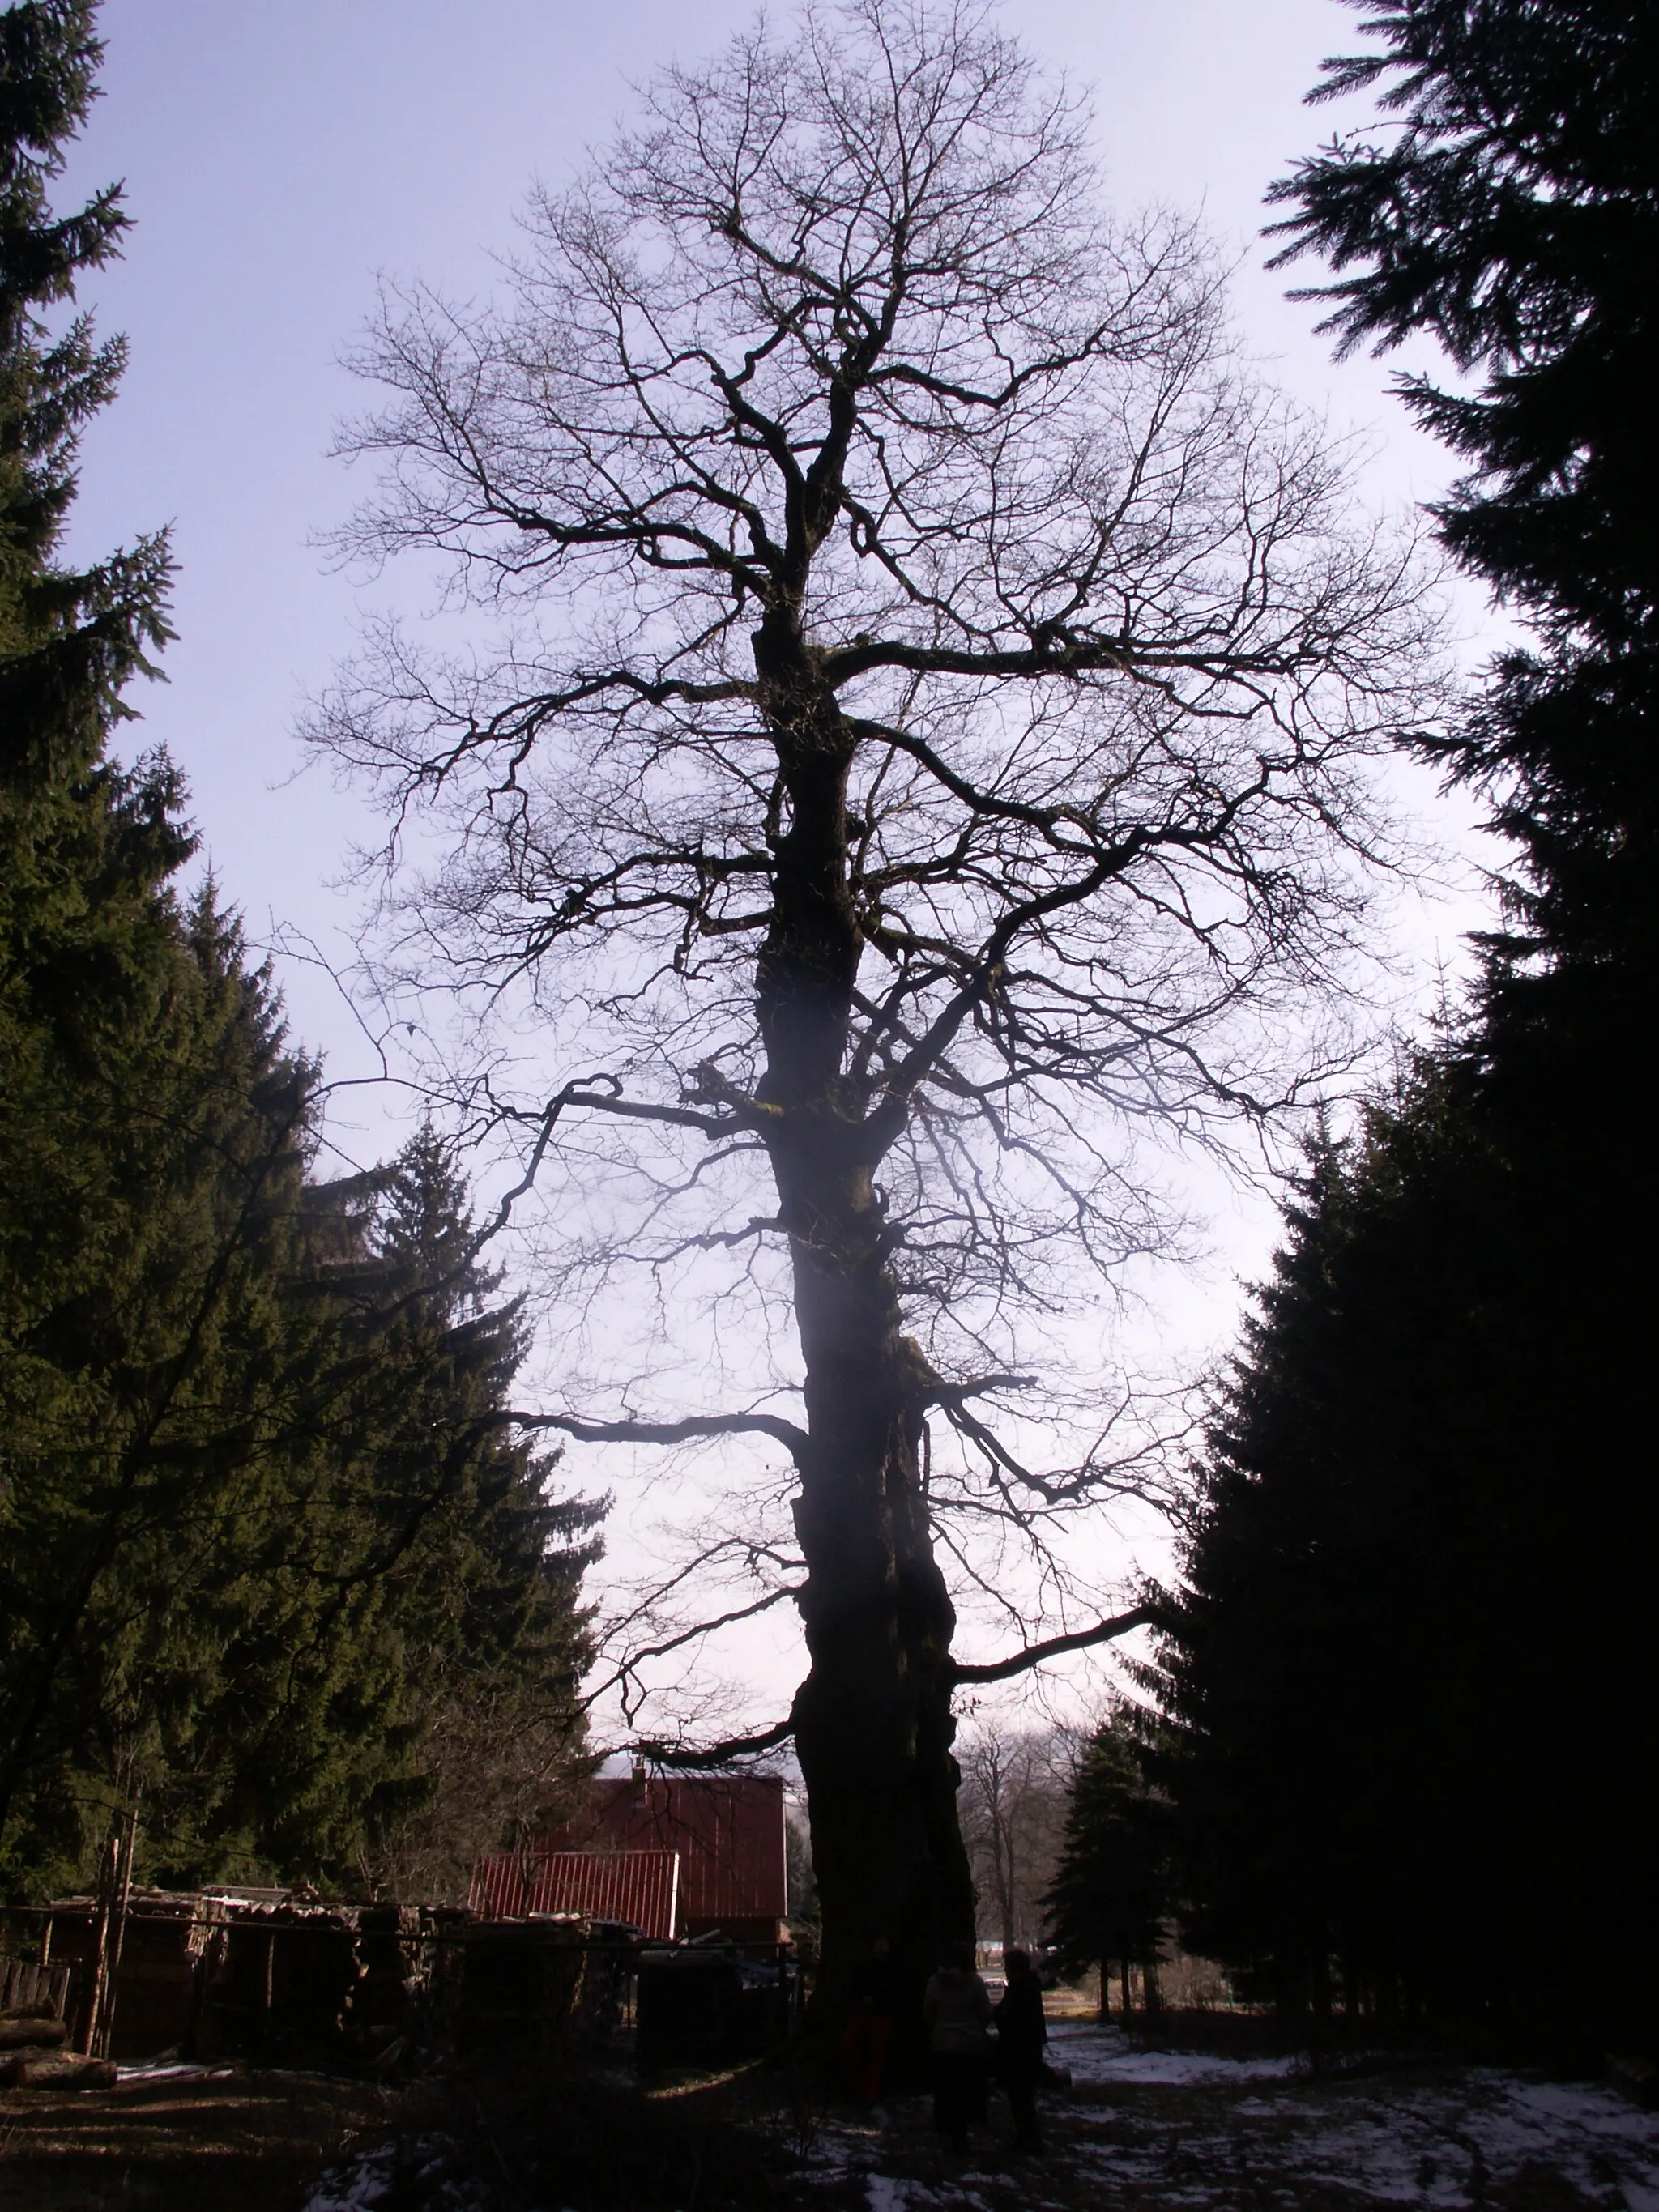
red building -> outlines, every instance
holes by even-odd
[[[514,1917],[529,1911],[584,1911],[593,1917],[626,1919],[653,1938],[695,1937],[718,1930],[738,1942],[774,1942],[785,1938],[787,1905],[783,1782],[766,1775],[647,1777],[637,1768],[632,1776],[598,1778],[580,1815],[519,1854],[481,1859],[475,1867],[470,1902],[489,1917]]]

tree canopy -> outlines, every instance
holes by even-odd
[[[1402,384],[1403,400],[1472,470],[1437,512],[1442,536],[1460,562],[1535,626],[1536,644],[1503,656],[1477,711],[1442,744],[1455,772],[1494,791],[1498,828],[1517,841],[1525,873],[1514,887],[1516,909],[1541,949],[1598,963],[1653,961],[1655,772],[1651,732],[1659,611],[1659,541],[1652,521],[1659,453],[1651,397],[1659,351],[1651,301],[1659,240],[1652,112],[1659,88],[1659,36],[1644,7],[1557,0],[1355,0],[1382,51],[1331,62],[1320,98],[1371,87],[1393,127],[1384,140],[1360,134],[1299,165],[1273,196],[1291,207],[1283,260],[1311,250],[1330,260],[1338,281],[1314,291],[1344,349],[1428,334],[1477,382],[1473,390],[1444,390],[1421,375]]]
[[[1000,1516],[1022,1542],[1119,1479],[1106,1442],[1052,1470],[1024,1465],[990,1411],[1083,1268],[1112,1269],[1158,1242],[1159,1212],[1129,1153],[1146,1117],[1189,1130],[1276,1099],[1303,1072],[1280,1044],[1298,995],[1329,975],[1355,921],[1371,822],[1364,763],[1425,707],[1426,617],[1409,553],[1357,519],[1340,458],[1235,357],[1212,260],[1183,225],[1102,213],[1079,106],[980,11],[855,0],[742,34],[711,64],[659,72],[633,127],[568,191],[538,194],[501,302],[463,307],[420,287],[390,295],[360,362],[383,399],[349,442],[386,465],[347,548],[434,554],[493,626],[443,659],[389,628],[317,713],[319,744],[377,782],[397,819],[430,807],[452,855],[407,881],[381,981],[468,995],[523,1026],[474,1059],[459,1093],[477,1127],[517,1132],[528,1170],[594,1223],[548,1287],[649,1279],[665,1306],[698,1310],[692,1267],[731,1255],[711,1372],[737,1364],[743,1402],[655,1408],[647,1370],[617,1363],[564,1417],[570,1434],[642,1443],[760,1437],[787,1455],[786,1480],[757,1469],[751,1493],[790,1514],[714,1550],[774,1574],[759,1599],[798,1606],[811,1663],[789,1717],[746,1746],[793,1738],[807,1783],[825,1929],[826,1998],[883,1936],[919,1987],[940,1937],[971,1932],[950,1750],[955,1610],[945,1572]]]

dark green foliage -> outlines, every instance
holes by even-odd
[[[1068,1802],[1061,1857],[1047,1898],[1048,1938],[1066,1970],[1079,1975],[1097,1966],[1104,1975],[1128,1966],[1155,1967],[1171,1907],[1170,1808],[1148,1776],[1152,1747],[1144,1717],[1125,1708],[1097,1728],[1079,1761]]]
[[[1358,2],[1383,53],[1328,65],[1328,90],[1377,85],[1395,133],[1328,149],[1278,188],[1296,250],[1315,247],[1340,271],[1329,326],[1349,345],[1431,334],[1476,380],[1468,394],[1410,381],[1406,400],[1472,467],[1437,519],[1454,556],[1533,624],[1534,645],[1504,655],[1466,725],[1431,744],[1456,775],[1485,787],[1517,853],[1507,935],[1492,939],[1471,1006],[1347,1147],[1319,1146],[1212,1434],[1207,1493],[1164,1664],[1191,1942],[1258,1975],[1291,2006],[1322,2002],[1333,1966],[1356,2002],[1448,2020],[1493,2020],[1579,2042],[1641,2032],[1642,1995],[1659,1961],[1646,1798],[1658,1687],[1645,1590],[1658,1531],[1650,1393],[1659,1189],[1650,1139],[1659,815],[1653,711],[1659,696],[1659,26],[1650,9],[1531,0]]]
[[[1654,1670],[1642,1594],[1658,1531],[1639,1383],[1652,1315],[1606,1267],[1607,1223],[1583,1207],[1593,1162],[1523,1156],[1486,1115],[1479,1060],[1432,1057],[1349,1151],[1319,1150],[1212,1434],[1206,1495],[1164,1659],[1163,1697],[1180,1749],[1169,1777],[1178,1805],[1189,1944],[1256,1977],[1292,2009],[1320,2002],[1332,1968],[1352,1997],[1380,2012],[1506,2022],[1553,2037],[1624,2027],[1659,1954],[1645,1807]]]
[[[503,1415],[522,1348],[514,1309],[491,1306],[452,1161],[423,1133],[381,1175],[325,1186],[310,1180],[316,1073],[286,1052],[268,984],[243,966],[239,939],[204,897],[181,931],[179,998],[191,1047],[129,1068],[104,1114],[87,1110],[88,1085],[59,1087],[60,1119],[76,1119],[76,1160],[100,1180],[76,1218],[98,1232],[69,1243],[73,1268],[26,1278],[45,1310],[7,1340],[5,1492],[0,1501],[0,1647],[9,1877],[36,1888],[73,1874],[115,1795],[142,1789],[149,1867],[171,1877],[289,1875],[447,1887],[508,1820],[546,1814],[582,1760],[582,1723],[575,1692],[587,1655],[578,1591],[597,1509],[548,1498],[548,1474]]]
[[[85,317],[74,318],[54,334],[44,314],[73,298],[77,276],[107,261],[128,224],[112,186],[65,218],[52,216],[46,187],[62,166],[62,148],[85,118],[100,49],[91,32],[96,9],[84,0],[35,0],[0,11],[0,803],[7,811],[51,781],[66,788],[99,771],[108,722],[122,713],[120,690],[164,639],[165,540],[158,535],[88,571],[64,571],[53,558],[73,492],[78,432],[112,393],[125,357],[121,341],[96,345]],[[8,836],[4,884],[15,899],[31,886],[12,869],[31,857]],[[137,811],[165,844],[160,804]]]
[[[582,1762],[577,1686],[588,1655],[578,1592],[598,1510],[548,1498],[548,1474],[503,1415],[523,1347],[514,1308],[491,1307],[453,1162],[426,1133],[380,1175],[324,1186],[311,1179],[316,1073],[286,1053],[268,983],[245,970],[238,939],[204,897],[181,932],[191,1048],[127,1071],[118,1101],[128,1142],[84,1116],[77,1157],[104,1176],[74,1274],[41,1322],[9,1342],[0,1644],[9,1877],[35,1888],[72,1875],[116,1796],[142,1790],[148,1867],[174,1880],[267,1875],[447,1887],[508,1820],[547,1814]]]
[[[476,1854],[514,1826],[544,1826],[582,1765],[584,1725],[577,1691],[589,1656],[580,1579],[596,1554],[600,1507],[549,1495],[554,1458],[535,1456],[504,1412],[525,1346],[515,1307],[489,1304],[497,1279],[479,1267],[464,1186],[445,1146],[425,1130],[378,1179],[370,1211],[355,1213],[350,1185],[310,1194],[322,1260],[308,1282],[308,1304],[323,1322],[328,1352],[289,1420],[308,1452],[285,1516],[286,1544],[257,1562],[206,1732],[221,1736],[234,1786],[207,1832],[215,1856],[237,1840],[251,1856],[409,1890],[453,1888]]]
[[[1396,126],[1383,143],[1346,143],[1300,166],[1274,194],[1291,205],[1290,254],[1315,248],[1344,275],[1322,293],[1345,347],[1428,333],[1482,381],[1468,394],[1410,379],[1401,388],[1412,409],[1472,467],[1439,514],[1443,536],[1460,562],[1538,625],[1538,649],[1506,655],[1478,713],[1446,749],[1458,773],[1492,785],[1502,828],[1520,842],[1528,872],[1516,906],[1537,939],[1590,958],[1653,962],[1658,776],[1651,732],[1659,686],[1659,23],[1640,0],[1356,0],[1384,52],[1328,64],[1328,95],[1373,84]]]
[[[507,1821],[548,1808],[581,1759],[577,1682],[587,1656],[578,1593],[596,1509],[549,1500],[548,1478],[506,1412],[522,1347],[515,1309],[491,1306],[454,1164],[429,1133],[378,1174],[328,1185],[316,1179],[322,1103],[319,1070],[286,1044],[276,997],[210,889],[182,902],[174,884],[192,848],[178,778],[161,758],[125,769],[107,751],[128,685],[164,639],[162,541],[78,573],[55,559],[74,490],[76,433],[113,390],[123,356],[73,319],[54,337],[45,319],[115,247],[126,221],[112,191],[67,219],[50,215],[46,190],[88,103],[98,52],[88,5],[27,4],[0,10],[0,1881],[34,1894],[82,1875],[117,1802],[140,1792],[149,1870],[443,1882]]]
[[[277,1291],[303,1172],[312,1071],[283,1054],[266,987],[242,969],[240,945],[204,901],[170,940],[160,927],[146,994],[112,1004],[95,1059],[47,1057],[27,1087],[8,1084],[3,1143],[7,1194],[0,1237],[0,1402],[4,1407],[3,1729],[0,1738],[0,1810],[76,1853],[83,1823],[70,1773],[113,1773],[140,1734],[164,1725],[196,1663],[197,1625],[179,1601],[180,1580],[235,1542],[215,1516],[249,1510],[249,1468],[268,1453],[283,1411],[267,1386],[272,1370],[289,1364]]]
[[[4,1743],[0,1747],[0,1824],[3,1821],[54,1693],[63,1641],[34,1602],[40,1517],[54,1515],[51,1479],[39,1470],[69,1438],[112,1471],[121,1454],[99,1364],[167,1256],[140,1225],[130,1191],[178,1147],[170,1076],[192,1026],[189,975],[164,884],[190,851],[167,765],[125,775],[104,756],[121,688],[161,638],[165,554],[159,542],[84,573],[66,571],[53,558],[73,491],[76,436],[119,374],[119,346],[97,348],[83,319],[53,337],[43,316],[72,297],[76,275],[109,258],[125,223],[112,191],[61,221],[46,208],[46,188],[88,106],[97,53],[89,6],[19,5],[0,13],[0,1412],[3,1412]],[[75,1589],[83,1585],[103,1542],[93,1506],[62,1569]]]

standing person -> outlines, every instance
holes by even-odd
[[[928,1983],[923,1998],[933,2058],[935,2128],[948,2136],[952,2150],[966,2152],[969,2124],[986,2118],[992,2010],[988,1990],[975,1971],[973,1946],[952,1943],[942,1948],[940,1966]]]
[[[1028,1951],[1011,1948],[1006,1954],[1006,1989],[994,2013],[998,2033],[998,2069],[1008,2095],[1015,2127],[1015,2149],[1020,2152],[1040,2155],[1042,2147],[1036,2106],[1037,2090],[1042,2078],[1047,2034],[1041,1986]]]
[[[868,2108],[879,2096],[888,2051],[894,2033],[898,2002],[889,1939],[880,1936],[872,1944],[871,1956],[857,1978],[842,2045],[842,2071],[848,2091],[857,2104]]]

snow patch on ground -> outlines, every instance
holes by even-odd
[[[236,2069],[224,2066],[215,2067],[198,2063],[180,2061],[155,2061],[138,2063],[118,2063],[117,2069],[117,2086],[176,2081],[228,2078]]]
[[[365,2212],[391,2199],[396,2191],[398,2203],[426,2212],[494,2212],[498,2201],[493,2191],[478,2177],[451,2171],[458,2147],[447,2137],[432,2135],[410,2144],[385,2144],[361,2153],[352,2162],[328,2172],[305,2205],[303,2212]]]
[[[1472,2069],[1437,2081],[1357,2083],[1316,2080],[1291,2061],[1242,2062],[1187,2054],[1133,2051],[1117,2031],[1064,2027],[1052,2038],[1051,2057],[1071,2068],[1077,2087],[1137,2091],[1125,2104],[1073,2100],[1068,2115],[1082,2127],[1069,2155],[1077,2166],[1119,2191],[1154,2195],[1160,2205],[1221,2207],[1259,2190],[1334,2191],[1365,2201],[1425,2208],[1466,2206],[1532,2173],[1559,2175],[1583,2203],[1613,2212],[1659,2212],[1659,2114],[1639,2111],[1600,2084],[1538,2081],[1498,2069]],[[1156,2092],[1193,2086],[1224,2093],[1195,2112],[1190,2103],[1165,2109]],[[1248,2087],[1277,2076],[1284,2085],[1274,2091]],[[1230,2084],[1247,2094],[1226,2099]]]
[[[989,2212],[986,2198],[969,2185],[980,2177],[966,2176],[946,2190],[933,2188],[919,2181],[872,2173],[864,2177],[869,2212]]]
[[[866,2179],[866,2197],[869,2212],[906,2212],[914,2201],[910,2192],[910,2185],[901,2180],[881,2175],[872,2174]]]
[[[1006,2163],[1007,2119],[1000,2094],[965,2171],[939,2150],[926,2098],[896,2095],[860,2117],[787,2101],[757,2124],[790,2152],[798,2181],[879,2212],[1042,2212],[1050,2192],[1067,2207],[1141,2212],[1241,2212],[1246,2207],[1359,2212],[1462,2212],[1479,2204],[1579,2205],[1587,2212],[1659,2212],[1659,2113],[1638,2110],[1606,2086],[1543,2081],[1502,2069],[1431,2067],[1362,2076],[1316,2075],[1293,2059],[1231,2060],[1207,2055],[1136,2051],[1120,2032],[1054,2022],[1051,2058],[1073,2070],[1076,2094],[1052,2093],[1045,2101],[1050,2155],[1038,2166]],[[500,2212],[496,2193],[450,2138],[435,2134],[364,2150],[323,2178],[303,2212]]]
[[[1052,2063],[1068,2068],[1077,2085],[1137,2084],[1180,2087],[1211,2083],[1237,2084],[1249,2081],[1296,2078],[1307,2071],[1304,2061],[1291,2057],[1238,2061],[1204,2053],[1142,2049],[1132,2045],[1121,2030],[1060,2024],[1050,2027],[1048,2055]]]

